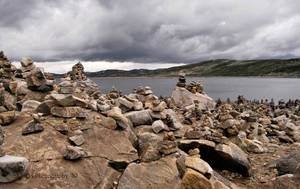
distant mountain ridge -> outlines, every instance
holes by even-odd
[[[277,59],[255,60],[240,60],[220,59],[214,60],[204,61],[197,63],[190,64],[163,69],[150,70],[144,69],[136,69],[127,71],[123,70],[107,70],[96,72],[86,72],[86,75],[90,77],[172,77],[177,76],[179,71],[184,71],[186,74],[186,76],[196,77],[207,76],[249,76],[272,77],[300,77],[300,58],[295,58],[291,59]]]

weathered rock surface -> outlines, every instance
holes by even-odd
[[[172,156],[168,156],[156,161],[145,163],[139,163],[141,164],[132,163],[127,167],[121,177],[118,185],[118,189],[125,189],[130,188],[130,189],[153,188],[162,188],[169,189],[177,188],[180,180],[176,166],[176,158]]]
[[[162,112],[163,116],[162,116],[163,118],[167,117],[168,114],[170,116],[173,123],[172,123],[171,127],[175,129],[181,129],[183,126],[175,112],[171,109],[166,109]]]
[[[287,156],[288,157],[281,158],[275,161],[276,167],[279,173],[279,175],[288,174],[292,174],[296,172],[297,165],[300,163],[300,150],[299,150],[297,151],[296,151]]]
[[[19,157],[6,155],[2,157],[0,157],[0,183],[6,183],[14,181],[20,178],[25,174],[28,167],[29,163],[27,159],[23,157]]]
[[[197,171],[209,179],[213,174],[213,170],[208,163],[198,157],[193,157],[193,156],[191,157],[186,157],[185,160],[185,166],[188,168],[190,168]]]
[[[15,119],[15,111],[6,111],[8,112],[4,112],[0,113],[0,124],[5,125],[12,123]]]
[[[216,104],[214,100],[208,96],[204,94],[200,94],[198,93],[194,94],[190,92],[186,89],[182,87],[176,87],[173,92],[172,94],[172,98],[176,106],[179,107],[183,108],[190,105],[194,104],[194,100],[198,100],[200,109],[204,109],[209,108],[207,109],[212,109],[214,108]]]
[[[0,145],[2,145],[4,141],[4,133],[1,126],[0,127]]]
[[[83,136],[81,135],[74,135],[76,136],[69,137],[69,140],[74,144],[77,146],[79,146],[83,144],[84,142],[85,141]]]
[[[33,135],[21,136],[22,127],[18,125],[23,125],[32,119],[30,115],[23,117],[17,117],[16,121],[9,126],[4,128],[6,135],[5,142],[3,146],[7,154],[26,157],[30,162],[27,175],[16,181],[5,185],[5,188],[10,189],[41,188],[41,189],[56,188],[112,188],[118,180],[121,173],[112,168],[110,164],[116,164],[124,162],[130,163],[138,159],[137,152],[132,146],[126,131],[122,131],[107,129],[96,125],[84,132],[85,139],[85,143],[80,146],[86,151],[86,155],[80,159],[73,161],[64,160],[63,153],[68,143],[67,137],[59,132],[55,126],[64,123],[62,118],[47,117],[49,118],[41,121],[44,125],[44,131]],[[93,124],[92,120],[87,122],[82,120],[82,127],[86,124]]]
[[[139,111],[135,111],[129,112],[125,114],[124,115],[132,122],[134,126],[145,125],[151,125],[153,121],[150,113],[149,110],[143,110]]]
[[[163,121],[159,120],[155,120],[157,121],[154,121],[152,125],[152,129],[155,133],[159,133],[161,131],[165,129],[165,125],[164,125]]]
[[[67,160],[76,160],[81,158],[85,156],[85,152],[84,152],[83,148],[72,146],[68,146],[70,145],[66,146],[66,148],[63,154],[63,157]]]
[[[53,90],[53,83],[51,83],[47,82],[47,80],[44,74],[39,68],[35,68],[35,69],[31,71],[29,75],[28,75],[26,79],[28,88],[31,90],[35,91],[46,92]]]
[[[24,102],[22,106],[22,110],[21,110],[22,112],[31,113],[37,113],[37,109],[38,107],[41,103],[41,102],[33,100],[28,100]]]
[[[87,107],[87,103],[84,100],[77,97],[73,95],[59,94],[52,94],[46,97],[47,100],[53,100],[55,104],[65,107],[70,106],[79,106],[84,108]]]
[[[188,168],[185,174],[184,175],[179,187],[181,189],[212,189],[212,183],[204,176],[200,173],[192,169]]]
[[[45,129],[44,128],[40,121],[36,120],[31,120],[33,121],[28,122],[24,127],[22,131],[22,134],[25,135],[33,133],[41,132]]]
[[[56,106],[51,108],[51,114],[55,116],[67,118],[71,118],[75,117],[80,118],[86,118],[87,116],[87,110],[77,106],[67,107],[58,107]]]
[[[220,144],[216,145],[215,149],[218,154],[222,157],[223,164],[227,164],[229,169],[234,170],[242,174],[247,176],[250,175],[250,170],[251,166],[249,161],[248,158],[247,154],[243,151],[236,145],[230,142],[229,144]]]

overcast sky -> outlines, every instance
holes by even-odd
[[[4,50],[12,61],[18,61],[24,56],[32,57],[36,61],[60,61],[55,64],[60,64],[79,59],[85,61],[103,61],[107,66],[122,62],[136,63],[142,67],[143,63],[158,65],[162,63],[191,63],[209,59],[226,58],[243,59],[300,57],[300,0],[294,0],[157,0],[26,0],[0,0],[0,50]],[[96,63],[94,68],[98,69]]]

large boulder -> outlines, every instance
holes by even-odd
[[[146,162],[154,161],[160,159],[161,157],[161,155],[159,151],[159,145],[163,140],[163,138],[153,133],[145,133],[138,135],[139,148],[139,152],[141,160],[141,161]]]
[[[177,107],[183,108],[183,110],[186,106],[193,105],[195,100],[198,100],[200,109],[204,109],[209,108],[207,109],[212,109],[214,108],[216,104],[214,100],[205,94],[202,94],[198,93],[194,94],[182,87],[176,87],[173,92],[172,95],[172,99]]]
[[[27,159],[23,157],[19,157],[6,155],[2,157],[0,157],[0,183],[6,183],[14,181],[22,177],[26,172],[29,163]]]
[[[220,144],[216,145],[215,150],[217,154],[221,157],[220,161],[221,165],[222,163],[224,164],[224,168],[234,171],[238,172],[246,176],[249,176],[250,174],[250,170],[251,166],[248,157],[248,155],[236,145],[230,142],[228,143],[230,144]]]
[[[13,189],[36,188],[42,189],[55,188],[112,188],[116,186],[115,184],[122,173],[114,169],[120,165],[126,165],[137,160],[138,156],[136,151],[129,140],[126,131],[115,130],[107,129],[97,125],[91,125],[92,127],[85,129],[83,133],[86,142],[81,146],[87,154],[79,159],[72,161],[65,160],[63,155],[67,145],[69,145],[68,136],[60,133],[55,127],[64,124],[64,119],[50,116],[46,120],[40,119],[44,127],[44,131],[39,133],[23,136],[21,127],[33,118],[27,114],[18,116],[15,122],[8,127],[3,127],[6,134],[5,142],[3,148],[7,154],[26,157],[30,163],[28,167],[28,174],[15,182],[5,184],[5,189]],[[81,127],[92,124],[94,120],[90,119],[88,120],[80,120]],[[69,129],[72,125],[66,125]]]
[[[147,163],[141,163],[139,164],[135,163],[131,163],[125,170],[121,177],[118,185],[118,189],[126,189],[130,188],[130,189],[153,188],[162,188],[166,189],[171,188],[169,189],[177,188],[180,180],[176,166],[176,158],[172,156],[167,156],[159,160]]]

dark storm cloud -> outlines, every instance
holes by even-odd
[[[62,1],[56,0],[0,0],[0,47],[11,57],[17,60],[24,56],[30,56],[38,60],[60,60],[73,59],[144,62],[194,62],[205,59],[226,58],[236,58],[243,59],[281,57],[292,57],[300,55],[300,40],[298,36],[300,29],[300,17],[299,12],[300,4],[299,0],[255,0],[249,1],[227,0],[213,0],[209,1],[199,0],[184,1],[180,0],[150,0],[146,1],[134,0],[87,0],[83,1],[73,0],[66,0]]]

